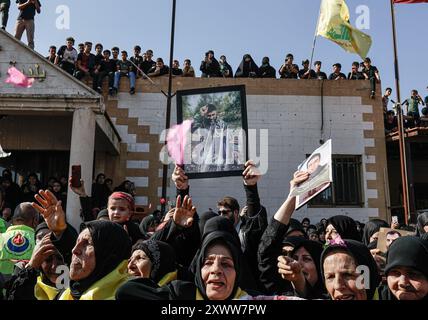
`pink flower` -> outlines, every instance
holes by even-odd
[[[335,239],[329,241],[329,245],[334,245],[338,246],[347,247],[346,243],[344,241],[339,234]]]
[[[17,87],[29,88],[33,86],[34,80],[33,78],[29,78],[24,75],[24,74],[14,67],[10,67],[8,70],[8,77],[5,82],[6,83],[11,84]]]
[[[191,128],[192,120],[185,120],[181,125],[177,125],[168,130],[167,139],[167,145],[168,151],[170,155],[174,160],[177,165],[184,165],[184,155],[185,149],[187,142],[187,135]]]

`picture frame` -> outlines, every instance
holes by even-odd
[[[245,168],[245,164],[248,158],[248,127],[246,93],[245,84],[235,86],[229,86],[193,89],[177,91],[177,121],[179,125],[189,119],[192,123],[190,132],[191,136],[186,146],[186,159],[183,168],[187,176],[191,179],[216,178],[222,177],[241,176]]]

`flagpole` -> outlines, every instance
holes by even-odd
[[[311,56],[309,68],[309,70],[311,70],[313,61],[314,53],[317,41],[318,32],[319,22],[320,22],[321,8],[322,0],[321,0],[320,5],[319,13],[318,15],[318,19],[315,31],[313,42],[313,44]],[[309,73],[309,79],[310,77],[310,71]]]
[[[409,198],[408,173],[407,166],[406,146],[405,135],[405,130],[403,121],[402,104],[401,100],[400,83],[399,71],[398,56],[397,44],[396,27],[394,1],[389,0],[391,9],[393,37],[394,57],[395,79],[397,98],[396,108],[398,117],[399,148],[401,169],[401,174],[403,190],[403,201],[405,220],[406,225],[408,224],[410,215]]]
[[[166,124],[165,126],[166,130],[170,130],[172,100],[173,96],[172,91],[172,69],[174,50],[175,29],[176,11],[176,0],[173,0],[172,5],[172,16],[171,33],[170,54],[169,75],[168,88],[167,101],[166,120]],[[162,187],[162,198],[166,201],[162,201],[161,208],[162,213],[166,213],[166,205],[167,193],[168,171],[168,164],[163,164]],[[165,147],[167,144],[167,134],[165,137]]]

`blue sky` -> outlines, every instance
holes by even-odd
[[[190,58],[197,71],[205,52],[212,48],[218,57],[222,54],[226,55],[230,64],[235,70],[245,53],[250,53],[258,64],[264,56],[269,56],[272,64],[277,70],[287,53],[292,52],[298,65],[303,60],[310,57],[314,32],[317,22],[320,0],[266,0],[262,1],[250,0],[218,0],[214,1],[198,0],[177,0],[176,43],[175,57],[181,62],[186,58]],[[169,61],[170,22],[172,0],[149,1],[145,0],[104,0],[100,1],[76,0],[42,0],[42,14],[36,18],[36,50],[45,54],[51,44],[61,45],[70,34],[75,37],[77,42],[91,41],[95,43],[100,42],[109,48],[116,45],[131,52],[134,45],[139,44],[145,50],[150,48],[155,51],[155,57],[163,57],[165,61]],[[428,44],[426,40],[428,16],[428,4],[396,5],[402,97],[406,98],[414,87],[424,96],[428,95],[427,86],[428,66],[427,62]],[[394,79],[392,37],[389,0],[346,0],[351,12],[351,21],[355,26],[356,8],[361,5],[367,5],[370,10],[370,29],[364,31],[373,37],[373,45],[369,54],[373,62],[380,70],[384,89],[388,86],[395,88]],[[323,70],[330,74],[332,63],[341,62],[346,73],[350,70],[351,62],[361,60],[357,55],[349,54],[333,43],[323,38],[318,38],[314,60],[321,60],[324,64]],[[58,16],[56,10],[58,5],[67,5],[71,11],[71,24],[69,30],[58,30],[55,23]],[[8,28],[10,32],[14,27],[17,8],[13,7]]]

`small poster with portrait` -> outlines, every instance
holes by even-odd
[[[384,228],[380,228],[380,230],[378,236],[378,244],[377,249],[379,249],[380,253],[381,254],[385,255],[388,250],[390,245],[397,239],[401,237],[408,236],[414,236],[415,234],[414,232],[396,229]]]
[[[309,178],[294,189],[291,195],[296,197],[296,211],[305,205],[311,200],[331,186],[333,181],[332,164],[332,141],[328,140],[326,143],[316,150],[298,167],[298,171],[304,171],[309,173]]]

